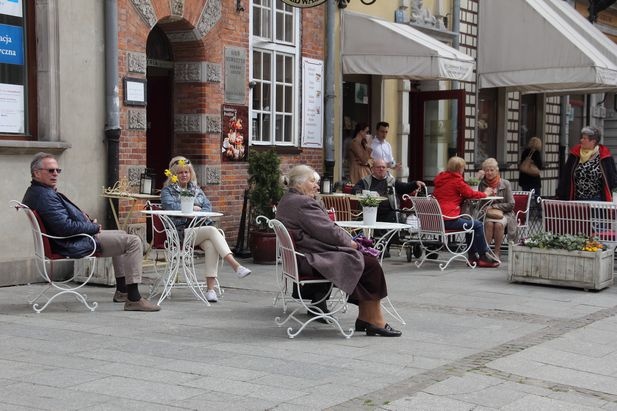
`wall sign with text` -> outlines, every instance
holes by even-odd
[[[318,6],[326,2],[326,0],[282,0],[282,2],[288,5],[293,7],[304,8],[308,8]]]
[[[19,65],[23,65],[24,60],[23,39],[23,28],[19,26],[0,24],[0,63]]]

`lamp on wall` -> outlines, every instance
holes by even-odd
[[[140,178],[140,194],[153,194],[155,187],[155,176],[151,169],[147,168],[141,173]]]
[[[241,12],[245,11],[245,10],[242,4],[242,0],[236,0],[236,12]]]

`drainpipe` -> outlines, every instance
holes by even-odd
[[[334,113],[335,91],[334,65],[335,41],[335,21],[337,2],[328,0],[327,4],[326,43],[325,82],[326,88],[325,95],[325,165],[324,176],[329,177],[332,182],[335,162],[334,157]]]
[[[105,79],[106,113],[105,138],[107,149],[107,163],[106,186],[111,188],[119,179],[119,143],[121,131],[119,120],[118,72],[118,38],[117,15],[117,0],[105,0]],[[115,222],[110,205],[108,203],[106,217],[106,228],[114,227]],[[117,199],[113,199],[116,208],[117,210]]]

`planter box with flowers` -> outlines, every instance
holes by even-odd
[[[582,236],[566,235],[554,235],[550,233],[542,233],[525,240],[520,244],[511,246],[509,252],[508,280],[512,282],[524,282],[598,290],[608,287],[613,284],[613,250],[595,241]]]

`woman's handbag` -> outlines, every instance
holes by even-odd
[[[522,161],[519,167],[519,171],[528,175],[535,177],[539,177],[540,175],[540,170],[531,158],[534,151],[531,151],[527,157]]]
[[[503,219],[504,215],[503,211],[499,209],[491,207],[487,209],[486,213],[486,217],[490,219],[500,220]]]

